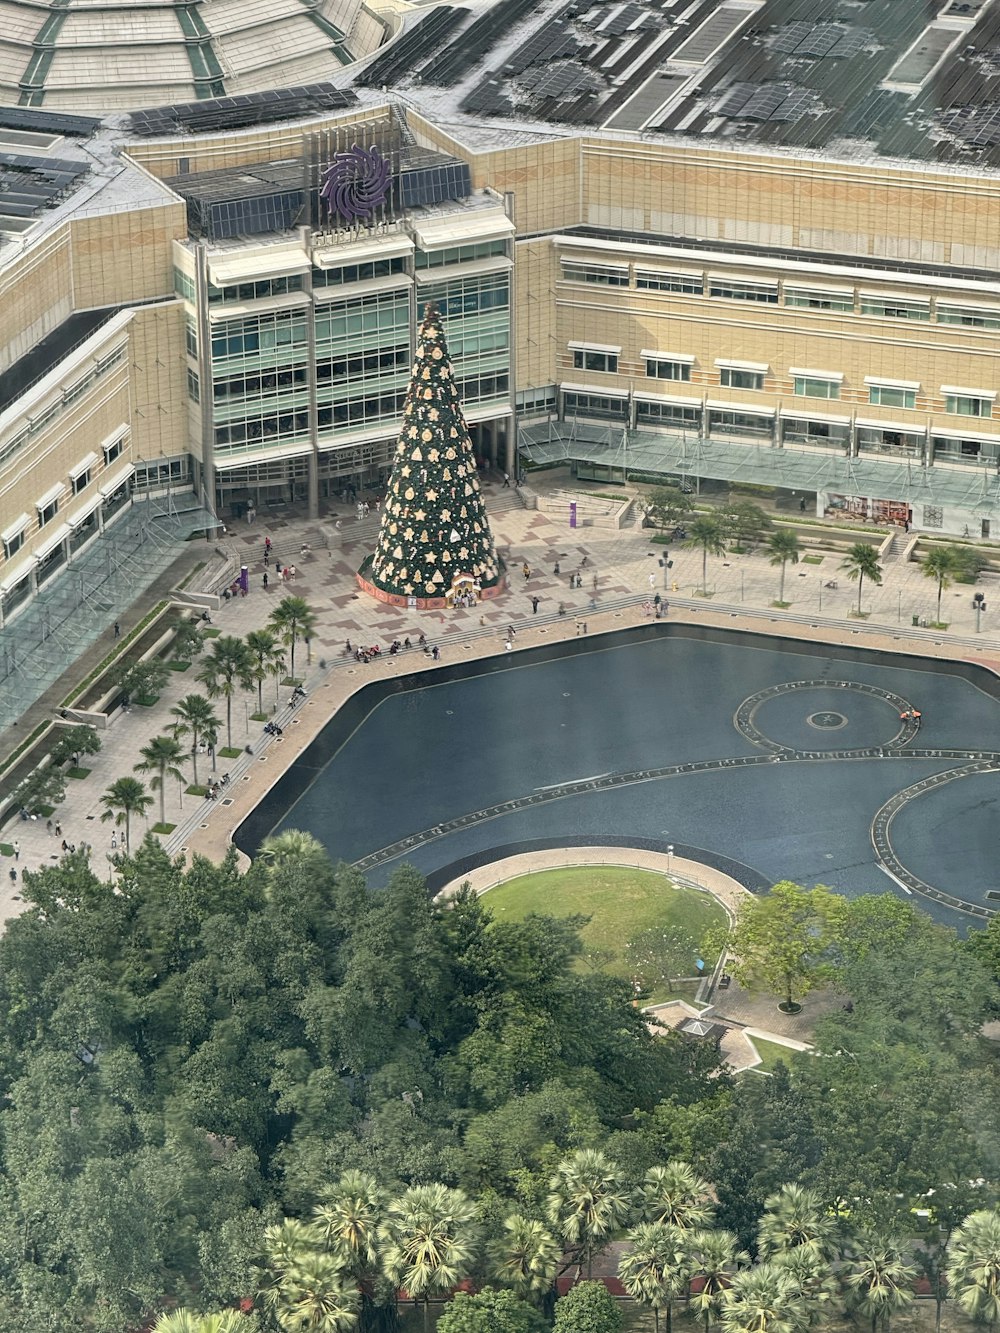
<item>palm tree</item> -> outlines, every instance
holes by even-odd
[[[821,1258],[829,1257],[835,1248],[836,1220],[826,1208],[818,1191],[792,1183],[785,1185],[765,1200],[765,1212],[759,1223],[758,1238],[759,1253],[764,1260],[800,1247],[807,1247]]]
[[[688,1163],[678,1159],[672,1159],[664,1166],[656,1166],[647,1171],[639,1190],[639,1207],[644,1220],[673,1226],[682,1229],[703,1228],[709,1225],[713,1215],[708,1183],[702,1179]]]
[[[552,1233],[542,1222],[515,1212],[508,1215],[504,1222],[504,1235],[495,1242],[491,1252],[492,1270],[496,1277],[511,1287],[517,1295],[536,1304],[544,1304],[552,1295],[561,1255],[561,1247]]]
[[[159,1316],[153,1328],[153,1333],[242,1333],[246,1326],[246,1316],[237,1310],[228,1310],[216,1313],[201,1314],[181,1308]]]
[[[789,1275],[793,1280],[805,1307],[807,1323],[811,1325],[817,1322],[825,1305],[839,1295],[840,1285],[828,1259],[818,1247],[808,1243],[777,1252],[771,1261],[773,1265]]]
[[[690,1299],[692,1308],[703,1316],[706,1333],[712,1323],[717,1322],[721,1313],[724,1295],[731,1284],[734,1272],[750,1264],[750,1258],[746,1251],[740,1249],[738,1239],[734,1233],[724,1230],[701,1230],[691,1234],[688,1242],[692,1258],[691,1280],[700,1280]]]
[[[688,1246],[689,1236],[680,1227],[658,1223],[646,1223],[638,1226],[628,1235],[629,1247],[618,1264],[618,1274],[628,1294],[639,1303],[653,1309],[655,1333],[659,1333],[659,1311],[666,1310],[666,1333],[672,1333],[672,1303],[687,1292],[691,1271],[691,1256]]]
[[[238,1310],[223,1310],[218,1314],[197,1314],[191,1310],[179,1309],[167,1314],[162,1314],[153,1326],[153,1333],[242,1333],[247,1326],[247,1317]]]
[[[269,1279],[263,1290],[264,1303],[272,1311],[278,1327],[289,1332],[309,1329],[324,1333],[342,1333],[356,1324],[359,1299],[357,1290],[343,1258],[325,1248],[321,1227],[288,1219],[265,1230],[265,1249]]]
[[[626,1220],[629,1210],[629,1198],[618,1167],[597,1149],[581,1149],[561,1163],[550,1183],[546,1209],[550,1221],[564,1241],[586,1257],[588,1281],[591,1275],[593,1254]]]
[[[429,1326],[429,1303],[432,1295],[444,1296],[470,1272],[475,1261],[478,1238],[476,1208],[464,1192],[436,1183],[410,1188],[390,1204],[379,1234],[384,1244],[383,1267],[387,1276],[397,1289],[404,1288],[413,1300],[423,1300],[425,1333]]]
[[[315,858],[326,858],[326,851],[321,842],[310,833],[294,829],[287,829],[264,840],[258,852],[260,861],[273,869],[290,863],[302,864]]]
[[[246,643],[254,661],[249,676],[257,684],[258,713],[262,713],[262,688],[264,680],[269,676],[275,676],[277,700],[277,682],[284,673],[286,664],[284,653],[280,651],[278,637],[271,631],[265,628],[249,632],[246,637]]]
[[[882,572],[876,547],[866,542],[857,542],[850,547],[841,567],[851,580],[858,580],[858,614],[861,615],[861,600],[863,584],[866,578],[877,587],[882,584]]]
[[[249,687],[253,661],[251,652],[244,640],[234,636],[221,636],[212,642],[210,653],[204,660],[197,678],[205,684],[209,698],[226,698],[227,747],[232,748],[231,721],[232,699],[239,687]]]
[[[172,727],[175,736],[190,735],[194,785],[198,786],[197,753],[199,744],[203,741],[214,744],[220,722],[208,700],[199,694],[189,694],[180,700],[178,704],[171,710],[171,714],[179,719]]]
[[[185,751],[175,736],[162,735],[153,738],[140,752],[142,760],[133,767],[135,772],[155,774],[150,783],[153,790],[159,790],[160,808],[160,823],[165,825],[165,781],[168,776],[182,783],[183,775],[178,765],[186,759]]]
[[[101,802],[106,808],[101,817],[102,823],[114,819],[116,827],[124,826],[126,855],[130,854],[130,822],[133,815],[144,814],[153,801],[153,797],[147,794],[144,784],[133,777],[122,777],[115,781],[101,797]]]
[[[937,603],[936,622],[941,623],[941,604],[943,589],[951,584],[951,576],[958,570],[954,550],[949,547],[935,547],[929,551],[920,563],[921,570],[926,577],[937,579]]]
[[[808,1321],[804,1302],[791,1275],[772,1264],[766,1262],[735,1274],[722,1299],[721,1324],[726,1333],[801,1333]]]
[[[295,674],[295,653],[297,641],[300,636],[310,641],[316,628],[316,617],[302,597],[291,596],[282,599],[275,609],[267,626],[276,633],[283,643],[290,647],[290,674],[294,680]]]
[[[876,1333],[879,1325],[888,1333],[891,1316],[914,1302],[913,1284],[917,1276],[916,1268],[905,1263],[900,1250],[891,1244],[877,1243],[864,1247],[852,1260],[851,1270],[846,1277],[850,1303],[855,1310],[871,1319],[871,1333]]]
[[[949,1288],[964,1313],[993,1327],[1000,1318],[1000,1213],[988,1210],[979,1210],[969,1215],[953,1235],[948,1245],[946,1274]]]
[[[359,1170],[343,1172],[337,1183],[325,1190],[313,1215],[327,1248],[342,1255],[353,1273],[359,1276],[378,1267],[378,1228],[385,1203],[385,1195],[374,1176]],[[310,839],[317,848],[322,849],[315,839]]]
[[[687,547],[694,549],[700,548],[703,556],[703,592],[707,595],[707,559],[709,555],[720,556],[726,552],[726,530],[720,519],[713,514],[698,516],[688,527],[688,537],[684,544]]]
[[[798,564],[800,548],[797,535],[789,529],[778,529],[769,536],[766,546],[769,556],[769,561],[772,566],[780,566],[779,602],[784,602],[784,584],[787,563]]]

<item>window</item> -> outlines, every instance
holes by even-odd
[[[91,478],[91,470],[88,466],[88,468],[74,476],[71,480],[71,485],[73,496],[78,495],[90,484]]]
[[[637,422],[696,431],[700,429],[702,413],[699,405],[686,406],[682,404],[636,399],[636,412]]]
[[[781,424],[782,441],[787,444],[799,444],[813,447],[848,448],[851,427],[845,423],[840,423],[794,417],[783,417]]]
[[[861,313],[875,316],[928,321],[930,317],[930,307],[929,300],[915,300],[886,296],[866,295],[861,296]]]
[[[926,528],[939,529],[943,527],[943,507],[939,506],[925,505],[923,508],[922,526]]]
[[[748,436],[763,438],[773,437],[773,418],[771,414],[755,414],[724,410],[709,410],[709,434]]]
[[[714,297],[722,297],[738,300],[762,302],[776,304],[778,300],[778,289],[776,284],[733,282],[720,278],[710,278],[709,294]]]
[[[784,289],[784,299],[787,306],[846,312],[854,312],[854,292],[827,292],[822,290],[794,287],[790,287],[786,285]]]
[[[939,302],[937,306],[937,317],[939,322],[989,329],[1000,329],[1000,310],[994,311],[950,305]]]
[[[691,275],[664,273],[650,270],[636,269],[636,285],[638,289],[664,291],[702,295],[704,290],[704,283],[701,275]]]
[[[608,373],[618,373],[618,357],[616,353],[583,349],[575,349],[573,353],[573,364],[575,369]]]
[[[720,382],[722,386],[730,388],[759,391],[763,389],[764,377],[764,372],[728,367],[722,367],[720,371]]]
[[[969,394],[945,393],[945,411],[950,414],[984,418],[990,418],[992,414],[992,397],[976,396]]]
[[[646,358],[646,377],[676,381],[691,382],[691,364],[683,361],[655,358]]]
[[[196,403],[200,401],[200,389],[198,373],[189,367],[187,370],[187,385],[189,398]]]
[[[608,397],[570,392],[565,392],[564,397],[564,417],[570,419],[578,415],[621,421],[625,418],[627,398]]]
[[[304,280],[301,274],[255,280],[219,287],[210,284],[208,288],[208,298],[210,303],[240,303],[286,295],[290,293],[302,291]]]
[[[629,268],[594,264],[571,263],[563,260],[563,278],[567,281],[621,287],[629,287]]]
[[[104,450],[105,466],[109,465],[119,457],[124,452],[124,435],[115,440],[111,443],[104,446]]]
[[[193,358],[197,358],[198,352],[198,343],[197,332],[194,320],[190,318],[186,319],[185,337],[186,349],[188,354]]]
[[[869,404],[879,406],[915,410],[916,390],[897,386],[879,385],[869,385]]]
[[[59,506],[58,497],[38,507],[39,523],[39,529],[45,526],[54,519],[58,512]]]
[[[9,559],[23,547],[25,539],[25,529],[23,529],[3,540],[3,549],[5,557]]]
[[[415,267],[419,269],[442,266],[457,263],[463,263],[496,257],[506,256],[508,243],[505,239],[490,241],[432,251],[417,250],[414,257]],[[403,272],[402,262],[401,267],[392,271]]]
[[[815,398],[840,399],[840,382],[836,379],[830,379],[811,376],[795,375],[793,379],[793,393],[797,396],[806,396]]]
[[[195,286],[194,279],[175,266],[173,271],[175,292],[193,304],[195,300]]]
[[[1000,438],[992,437],[981,438],[933,435],[931,441],[932,458],[944,462],[967,463],[971,462],[984,466],[995,467],[1000,456]]]

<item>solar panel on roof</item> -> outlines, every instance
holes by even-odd
[[[340,89],[331,84],[316,84],[235,96],[230,96],[139,110],[129,113],[131,131],[143,137],[189,130],[218,130],[252,124],[263,124],[301,114],[345,107],[356,103],[357,97],[352,91]]]

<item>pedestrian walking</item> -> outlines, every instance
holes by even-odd
[[[113,636],[115,640],[119,639],[121,635],[121,628],[120,623],[117,619],[114,623],[113,632]]]
[[[438,661],[440,657],[440,652],[439,648],[436,644],[432,649],[432,656],[433,660]]]
[[[270,551],[265,551],[263,562],[265,570],[269,569],[270,555]]]
[[[269,576],[266,568],[263,574],[262,579],[263,588],[267,591],[269,584]]]
[[[596,593],[598,586],[598,575],[595,573],[592,580],[592,590]]]
[[[503,484],[502,488],[509,488],[510,483],[510,479],[509,474],[505,471],[503,474]]]
[[[8,874],[12,883],[16,883],[18,877],[17,870],[12,866]]]
[[[650,589],[652,590],[655,588],[656,578],[654,573],[650,572],[648,575],[648,580]]]
[[[537,614],[537,611],[540,600],[539,596],[535,596],[531,598],[533,614]]]
[[[265,555],[269,555],[272,550],[272,543],[270,537],[265,537],[264,545]]]
[[[61,823],[57,820],[54,827],[55,829],[55,836],[61,837],[62,835]]]
[[[531,575],[531,571],[529,566],[525,563],[523,567],[523,574],[525,582],[529,582]]]
[[[553,573],[554,576],[560,576],[560,564],[558,560],[557,560],[554,566]]]
[[[48,819],[46,825],[47,833],[51,836],[53,833],[53,825],[51,819]]]
[[[116,833],[113,832],[111,838],[111,848],[116,851],[118,847],[117,838]]]
[[[19,841],[15,839],[13,843],[13,849],[14,853],[15,861],[18,861],[20,856],[20,848]]]

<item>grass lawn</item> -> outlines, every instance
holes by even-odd
[[[158,823],[153,826],[152,831],[158,834],[169,834],[176,828],[176,824],[167,822],[169,823]]]
[[[517,920],[532,912],[558,917],[581,914],[592,918],[581,932],[586,954],[608,956],[603,969],[631,980],[634,968],[625,949],[630,940],[644,930],[662,927],[671,940],[665,954],[671,976],[694,976],[696,957],[704,958],[707,970],[713,968],[717,954],[703,951],[701,942],[707,930],[728,925],[723,907],[707,893],[678,886],[659,873],[626,867],[604,866],[584,866],[548,870],[516,878],[488,891],[483,900],[496,920]],[[663,983],[650,995],[650,1002],[660,1002],[671,997]],[[675,999],[681,990],[675,987]]]
[[[70,767],[66,772],[67,777],[76,780],[84,780],[93,771],[89,768],[81,767]]]
[[[809,554],[802,557],[802,563],[813,565],[819,565],[823,563],[824,557],[820,555]]]
[[[752,1037],[752,1041],[761,1058],[761,1064],[753,1068],[765,1072],[772,1072],[778,1063],[783,1063],[790,1068],[800,1052],[781,1044],[765,1040],[758,1037]]]
[[[239,758],[242,753],[243,753],[241,749],[234,747],[223,747],[218,750],[218,756],[231,759]]]

